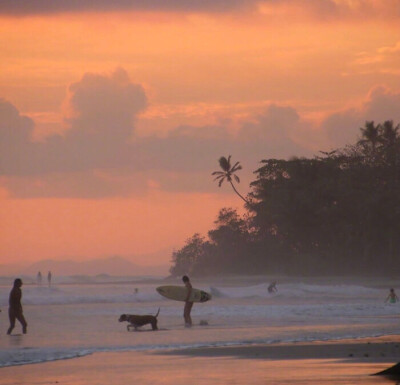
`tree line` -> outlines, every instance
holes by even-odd
[[[235,172],[241,169],[238,161],[231,167],[230,158],[221,157],[219,161],[222,171],[213,172],[220,186],[226,179],[245,203],[245,215],[240,215],[233,208],[222,208],[207,235],[195,234],[186,241],[182,248],[172,252],[171,275],[191,274],[197,276],[232,274],[344,275],[394,275],[400,272],[400,125],[395,126],[392,120],[378,125],[371,121],[360,129],[361,139],[354,144],[329,152],[321,152],[313,158],[269,159],[260,160],[260,168],[254,171],[255,179],[250,184],[250,190],[245,199],[235,187],[233,181],[240,182]]]

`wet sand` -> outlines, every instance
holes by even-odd
[[[348,384],[397,384],[394,380],[371,375],[400,361],[400,338],[396,336],[355,340],[302,343],[204,348],[158,352],[126,352],[98,353],[80,358],[29,365],[1,368],[0,373],[0,383],[4,385],[37,385],[52,384],[75,385],[148,384],[183,385],[264,384]]]
[[[385,362],[394,360],[396,362],[400,361],[400,336],[384,336],[381,337],[332,341],[321,341],[306,343],[278,344],[217,347],[190,349],[174,350],[163,354],[204,357],[231,357],[253,359],[271,359],[275,360],[298,359],[335,359],[339,360],[364,361]]]

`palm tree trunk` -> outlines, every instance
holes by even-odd
[[[232,182],[233,181],[229,181],[232,187],[235,192],[245,203],[249,204],[249,203],[237,190]]]

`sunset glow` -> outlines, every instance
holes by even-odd
[[[212,181],[211,173],[218,168],[217,158],[230,155],[242,164],[240,191],[246,195],[259,161],[270,157],[311,156],[321,150],[330,150],[357,140],[358,129],[367,120],[400,122],[400,0],[322,0],[234,1],[218,0],[211,2],[156,1],[72,2],[61,1],[50,10],[45,0],[18,6],[12,1],[3,1],[0,8],[0,265],[63,258],[80,259],[120,255],[140,264],[168,264],[173,250],[196,232],[206,235],[222,206],[241,209],[242,203],[227,184],[220,188]]]

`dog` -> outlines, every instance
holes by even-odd
[[[157,322],[157,318],[159,314],[160,310],[160,307],[156,315],[138,315],[126,314],[122,314],[119,319],[119,323],[120,322],[128,321],[127,329],[129,332],[132,327],[136,330],[140,327],[145,325],[147,324],[151,324],[152,328],[152,330],[158,330]]]

